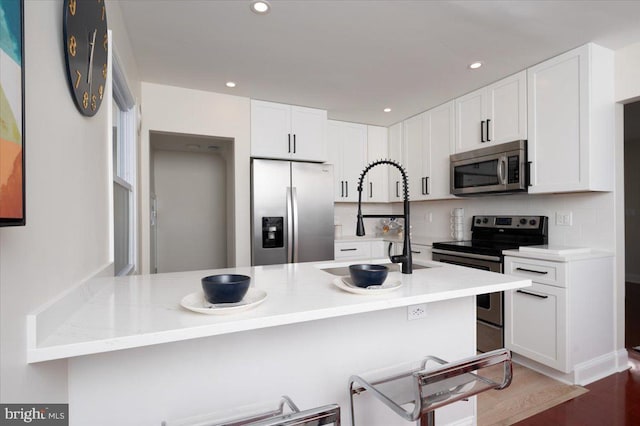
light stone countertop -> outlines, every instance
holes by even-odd
[[[390,272],[387,280],[402,281],[400,289],[385,294],[367,295],[353,294],[340,289],[332,283],[336,277],[321,268],[346,266],[354,262],[334,261],[249,267],[118,277],[93,278],[27,316],[27,362],[32,363],[218,335],[408,306],[530,286],[531,280],[435,262],[423,261],[413,262],[431,267],[416,270],[410,275],[404,275],[399,272]],[[201,290],[200,278],[219,273],[234,273],[252,276],[252,286],[266,292],[267,296],[263,303],[251,309],[229,315],[205,315],[187,310],[180,305],[182,297]],[[388,259],[374,259],[371,263],[387,263]]]

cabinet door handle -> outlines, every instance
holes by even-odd
[[[369,198],[373,198],[373,183],[371,182],[369,182],[370,189],[370,193]]]
[[[425,195],[429,195],[429,187],[428,183],[429,181],[429,177],[425,177]]]
[[[295,155],[296,151],[296,134],[293,134],[293,152]]]
[[[483,121],[485,120],[481,121],[481,142],[485,142],[484,135],[484,127],[485,121]]]
[[[341,197],[344,197],[344,181],[341,181]]]
[[[341,252],[351,251],[355,251],[358,249],[356,248],[343,248],[345,249],[340,249]]]
[[[533,273],[539,274],[543,275],[548,274],[548,271],[541,271],[524,268],[517,267],[516,270]]]
[[[399,192],[399,181],[396,181],[396,197],[400,198],[398,197],[400,197]]]
[[[490,119],[487,119],[486,122],[486,141],[489,142],[491,141],[490,136],[489,129],[490,131]],[[294,139],[295,141],[295,137],[294,135]],[[294,145],[295,147],[295,144]]]
[[[288,137],[288,153],[291,153],[291,135],[289,132]]]
[[[348,181],[345,181],[345,197],[349,198],[348,197]]]
[[[545,299],[549,297],[548,295],[539,294],[526,291],[518,289],[517,292],[523,294],[532,296],[537,297],[543,299]]]
[[[411,253],[416,254],[421,254],[421,251],[417,251],[411,250]]]

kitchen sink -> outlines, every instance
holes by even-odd
[[[323,268],[320,269],[333,275],[340,276],[350,276],[348,265],[343,267]],[[401,268],[401,264],[397,264],[388,262],[390,263],[382,263],[379,265],[387,266],[390,272],[395,271],[400,272]],[[424,269],[430,268],[430,266],[419,265],[414,263],[412,266],[413,270]],[[355,261],[354,264],[358,264]],[[359,263],[365,263],[364,261]]]

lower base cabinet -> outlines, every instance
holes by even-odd
[[[532,286],[505,292],[505,346],[515,353],[564,373],[575,373],[605,356],[610,356],[614,350],[614,290],[613,257],[607,253],[578,257],[559,257],[558,261],[543,260],[535,258],[510,256],[506,253],[503,273],[532,279]]]
[[[369,259],[385,257],[384,242],[382,241],[336,241],[334,244],[334,254],[335,260]]]

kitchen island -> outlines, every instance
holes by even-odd
[[[411,361],[430,355],[453,361],[475,354],[475,295],[529,286],[531,280],[432,262],[419,262],[427,268],[415,270],[410,276],[391,271],[386,281],[402,283],[398,289],[384,294],[366,295],[348,293],[334,285],[335,276],[323,269],[347,266],[350,262],[317,262],[311,263],[232,268],[228,269],[109,278],[94,278],[29,316],[27,357],[30,364],[67,358],[71,424],[109,424],[130,425],[153,424],[264,401],[274,401],[287,394],[303,409],[330,403],[341,404],[343,424],[349,424],[347,382],[350,375]],[[179,303],[184,296],[200,290],[200,277],[218,273],[238,273],[252,276],[252,287],[267,293],[265,301],[249,310],[228,315],[204,315],[184,309]],[[369,425],[407,424],[366,394],[357,401],[356,418]],[[472,399],[438,410],[438,423],[473,424],[476,402]],[[408,320],[408,307],[414,308],[425,310],[424,319]],[[374,263],[387,263],[383,258]]]

